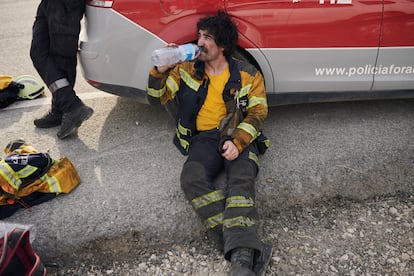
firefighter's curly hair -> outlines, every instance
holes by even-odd
[[[197,24],[197,30],[203,30],[207,31],[214,36],[217,45],[224,48],[223,56],[229,57],[235,50],[237,45],[238,39],[238,30],[236,25],[229,16],[228,14],[221,10],[219,10],[217,15],[200,18]]]

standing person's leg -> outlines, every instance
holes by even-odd
[[[64,4],[56,5],[56,17],[50,20],[49,25],[51,32],[51,50],[56,62],[65,73],[66,79],[69,83],[69,85],[61,87],[58,86],[54,87],[55,91],[56,102],[63,112],[62,122],[61,127],[57,134],[60,139],[64,138],[75,132],[79,126],[93,114],[93,110],[84,104],[75,93],[74,88],[76,77],[77,55],[81,20],[84,14],[85,8],[85,0],[61,0]],[[62,14],[62,16],[57,15]]]
[[[218,150],[219,136],[218,130],[210,132],[203,132],[193,137],[189,151],[189,156],[183,167],[181,174],[181,186],[187,198],[203,222],[208,232],[209,237],[216,242],[220,250],[223,250],[222,231],[222,223],[224,214],[225,196],[224,191],[214,187],[214,180],[221,171],[223,167],[223,158]]]
[[[36,20],[33,29],[33,40],[31,54],[34,64],[41,65],[34,67],[39,68],[42,64],[44,69],[38,69],[52,93],[52,111],[47,114],[43,118],[35,120],[36,127],[49,127],[59,125],[48,124],[50,118],[54,118],[56,123],[61,116],[61,128],[57,134],[59,138],[63,139],[72,133],[86,120],[92,115],[93,111],[90,107],[85,106],[76,94],[74,88],[76,77],[77,53],[80,28],[80,22],[84,14],[85,4],[85,0],[63,0],[59,1],[51,0],[44,0],[42,8],[38,14],[39,20]],[[39,41],[39,38],[46,36],[43,17],[47,18],[48,46],[47,51],[45,48],[46,44]],[[44,35],[34,35],[39,33]]]
[[[56,101],[63,113],[67,113],[83,105],[73,89],[75,84],[76,78],[77,55],[78,49],[79,35],[81,27],[80,23],[84,14],[85,7],[84,0],[48,0],[47,11],[47,16],[50,41],[50,55],[54,64],[51,70],[57,70],[59,73],[59,78],[54,78],[53,82],[49,84],[49,88],[56,99]]]
[[[30,54],[33,64],[39,75],[48,87],[55,81],[64,77],[64,75],[57,66],[50,53],[50,47],[49,26],[46,12],[47,10],[48,0],[42,0],[37,8],[37,12],[33,26],[32,33],[32,38]],[[58,106],[52,93],[52,99],[51,110],[43,117],[34,121],[35,125],[40,128],[46,128],[58,126],[61,124],[62,116],[63,113]]]

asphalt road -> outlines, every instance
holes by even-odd
[[[33,119],[44,114],[49,109],[50,94],[43,98],[14,104],[5,110],[0,110],[0,146],[5,146],[10,139],[22,138],[41,151],[49,151],[52,157],[68,156],[78,170],[82,182],[73,192],[27,210],[20,211],[7,220],[27,224],[34,224],[37,231],[34,245],[44,258],[51,259],[66,251],[75,249],[84,243],[106,237],[118,237],[128,232],[169,239],[183,239],[196,235],[202,227],[191,208],[185,200],[179,186],[179,176],[184,159],[172,144],[173,122],[162,108],[143,105],[129,99],[118,98],[90,87],[79,74],[76,89],[80,97],[95,110],[94,114],[79,130],[78,135],[60,141],[56,136],[57,129],[35,129]],[[362,200],[399,193],[414,194],[414,100],[395,100],[345,103],[332,103],[286,106],[271,109],[265,127],[265,133],[271,141],[271,149],[260,159],[262,166],[257,182],[258,192],[257,196],[262,213],[270,215],[290,206],[310,204],[339,197]],[[38,2],[34,0],[1,0],[2,18],[0,44],[0,74],[16,76],[24,74],[37,75],[29,58],[31,28]]]

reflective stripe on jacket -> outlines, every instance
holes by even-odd
[[[52,166],[48,167],[48,170],[34,179],[30,178],[31,176],[30,172],[34,174],[38,173],[38,169],[33,166],[27,165],[22,170],[15,172],[10,164],[6,163],[3,159],[0,162],[0,205],[13,204],[15,199],[17,200],[34,192],[49,193],[54,193],[57,195],[61,193],[68,193],[80,183],[80,178],[76,170],[70,160],[64,157],[57,161],[54,161]],[[31,182],[25,183],[27,179]]]
[[[232,58],[228,59],[230,73],[230,77],[224,88],[223,95],[223,99],[226,105],[227,114],[223,120],[220,128],[222,139],[231,139],[241,153],[256,137],[257,137],[262,127],[268,111],[264,83],[262,75],[255,67],[248,63]],[[192,136],[196,133],[196,118],[199,111],[205,100],[208,90],[209,80],[207,76],[204,72],[204,62],[194,61],[180,63],[167,73],[159,73],[155,67],[150,72],[147,91],[148,97],[151,104],[155,100],[160,100],[161,104],[165,104],[169,101],[175,101],[179,105],[178,110],[176,132],[174,139],[174,143],[183,155],[187,155]]]

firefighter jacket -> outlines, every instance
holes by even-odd
[[[48,153],[40,153],[30,146],[21,142],[18,147],[11,150],[7,146],[5,150],[6,154],[5,158],[0,159],[0,205],[14,204],[22,198],[35,192],[46,193],[53,193],[57,195],[61,193],[68,193],[80,183],[80,178],[75,168],[68,158],[64,157],[58,160],[52,159]]]
[[[241,153],[251,142],[261,135],[261,129],[268,112],[267,103],[263,78],[260,72],[250,64],[230,57],[228,60],[229,65],[230,77],[224,88],[223,94],[223,98],[226,108],[226,116],[221,122],[219,128],[222,139],[221,144],[231,139]],[[203,104],[207,94],[209,83],[209,79],[204,70],[204,62],[196,61],[189,61],[178,64],[171,70],[164,73],[159,73],[155,67],[151,71],[149,77],[147,92],[150,103],[161,102],[161,104],[165,104],[171,100],[178,104],[176,133],[174,139],[174,143],[183,155],[187,155],[192,136],[196,134],[196,117]]]

